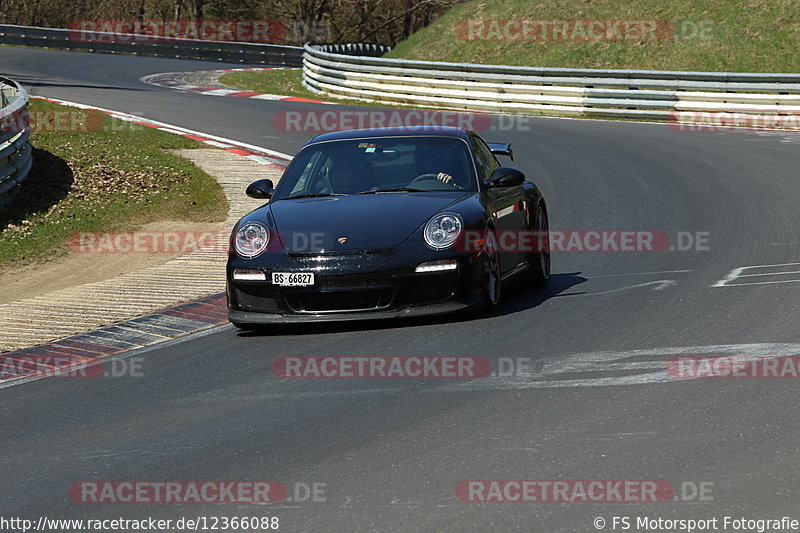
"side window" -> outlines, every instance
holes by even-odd
[[[477,168],[483,179],[489,178],[494,170],[500,166],[496,159],[486,144],[476,136],[471,136],[471,140]]]
[[[300,193],[307,192],[309,183],[310,182],[314,167],[318,165],[319,157],[319,153],[315,153],[310,159],[308,163],[303,170],[295,185],[292,189],[289,194],[294,195]]]

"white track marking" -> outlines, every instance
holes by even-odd
[[[757,285],[787,283],[800,282],[800,279],[796,279],[756,282],[740,283],[731,284],[731,282],[744,277],[767,276],[773,275],[774,276],[790,274],[800,274],[800,271],[777,271],[756,273],[742,274],[746,271],[750,271],[754,269],[772,268],[790,266],[800,266],[800,263],[780,263],[782,264],[760,265],[748,266],[735,268],[723,279],[718,281],[711,285],[711,287],[727,287],[749,285]]]
[[[214,90],[204,91],[204,94],[209,95],[224,96],[226,95],[239,93],[244,91],[239,90],[221,89],[216,89]]]
[[[286,97],[280,95],[264,94],[260,94],[258,95],[250,97],[253,99],[272,100],[280,100]]]
[[[676,280],[660,280],[656,281],[637,284],[620,288],[604,291],[593,293],[588,293],[585,295],[598,295],[609,294],[626,290],[654,285],[656,285],[652,290],[663,290],[666,288],[677,284]]]
[[[263,156],[254,155],[250,155],[248,156],[244,156],[247,158],[257,162],[261,164],[269,164],[273,163],[273,161]]]
[[[773,275],[796,274],[800,274],[800,271],[788,271],[786,272],[767,273],[753,274],[740,274],[739,277],[746,277],[767,276]]]
[[[789,283],[800,282],[800,278],[796,280],[770,281],[766,282],[758,282],[742,283],[738,283],[731,285],[711,285],[714,286],[723,286],[732,287],[752,285],[780,284]]]
[[[206,141],[206,144],[220,148],[230,148],[234,147],[232,145],[219,142],[215,141]]]
[[[169,133],[180,135],[182,135],[185,133],[184,132],[176,130],[169,128],[160,128],[162,132],[163,131]]]
[[[193,130],[170,124],[122,112],[79,103],[53,98],[42,98],[60,104],[83,109],[92,109],[116,115],[157,127],[163,131],[184,135],[189,134],[234,146],[240,148],[273,156],[288,161],[292,160],[292,156],[287,154],[250,144]]]

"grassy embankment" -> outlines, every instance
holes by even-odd
[[[666,2],[655,0],[587,0],[572,2],[560,0],[478,0],[459,5],[394,48],[387,56],[409,59],[557,67],[750,72],[798,72],[800,68],[800,13],[794,0],[712,0],[704,2],[677,0]],[[595,42],[575,40],[500,40],[487,23],[483,33],[473,34],[493,38],[469,40],[465,21],[471,19],[611,19],[664,21],[658,25],[666,30],[656,32],[658,40],[604,40]]]
[[[39,120],[31,139],[34,150],[34,165],[29,176],[23,183],[10,208],[0,211],[0,270],[49,260],[69,253],[65,241],[75,232],[135,230],[147,223],[165,220],[175,221],[212,222],[224,220],[228,204],[219,184],[189,161],[164,150],[200,147],[196,141],[142,126],[137,126],[102,115],[90,113],[88,120],[81,122],[77,109],[32,99],[30,107],[33,122],[37,124],[37,117],[48,121]],[[51,112],[64,112],[68,121],[57,120]]]

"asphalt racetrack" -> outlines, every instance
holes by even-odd
[[[291,327],[263,335],[238,332],[229,325],[139,353],[144,376],[113,379],[47,379],[0,389],[2,469],[0,504],[3,516],[63,518],[277,516],[284,531],[596,531],[599,516],[611,531],[614,517],[690,519],[800,517],[797,506],[799,425],[795,418],[797,379],[680,379],[666,370],[670,357],[711,355],[752,356],[800,354],[796,314],[800,300],[799,135],[785,132],[685,132],[661,124],[527,118],[500,132],[498,119],[481,135],[489,141],[513,141],[517,167],[540,186],[548,201],[551,230],[641,230],[666,232],[672,248],[657,252],[554,252],[550,287],[536,292],[507,285],[499,308],[492,316]],[[150,86],[138,80],[149,73],[226,68],[215,63],[0,47],[0,72],[25,84],[30,93],[113,109],[293,155],[313,133],[277,131],[274,113],[290,110],[338,110],[331,105],[206,96]],[[281,379],[273,373],[273,361],[280,356],[482,356],[497,368],[524,360],[530,372],[471,380],[424,379]],[[76,503],[69,495],[70,485],[83,481],[274,480],[288,487],[287,499],[275,504]],[[485,502],[460,499],[456,488],[466,480],[664,480],[674,488],[668,501],[590,502]]]

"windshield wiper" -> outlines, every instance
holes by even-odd
[[[312,193],[310,194],[303,194],[280,198],[282,200],[294,199],[309,198],[319,197],[340,196],[347,196],[347,194],[339,193]]]
[[[386,192],[430,192],[432,191],[414,188],[406,187],[399,187],[397,188],[382,189],[371,191],[365,191],[357,193],[359,195],[368,194],[372,194]]]

